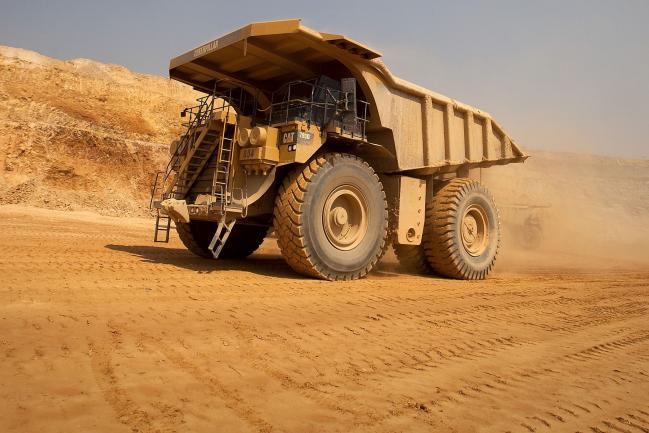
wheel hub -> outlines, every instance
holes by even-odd
[[[485,210],[480,206],[475,204],[468,207],[463,216],[461,223],[461,238],[463,246],[468,253],[473,256],[480,256],[487,248],[489,240],[489,230],[488,221]]]
[[[332,210],[333,214],[334,223],[338,226],[343,226],[347,223],[348,219],[348,215],[346,210],[341,207],[337,207]]]
[[[342,185],[333,190],[326,199],[323,211],[323,225],[326,236],[330,243],[336,248],[340,250],[350,250],[356,247],[363,239],[367,233],[368,221],[368,205],[366,199],[359,189],[352,185]]]

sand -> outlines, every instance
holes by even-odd
[[[390,258],[366,280],[332,283],[298,277],[284,263],[273,240],[267,241],[259,252],[243,262],[207,261],[191,256],[174,237],[170,245],[152,245],[150,220],[101,217],[92,214],[0,206],[0,367],[0,432],[350,432],[595,431],[640,432],[649,430],[649,270],[632,266],[607,272],[545,269],[497,273],[485,282],[466,282],[397,273]]]
[[[493,191],[503,218],[503,240],[495,271],[486,281],[466,282],[404,273],[390,251],[374,272],[361,281],[333,283],[300,277],[285,264],[273,239],[268,239],[257,253],[244,261],[208,261],[192,256],[173,234],[171,244],[153,244],[153,222],[147,216],[148,194],[154,172],[164,167],[168,143],[180,132],[178,111],[198,95],[180,84],[87,60],[61,61],[16,48],[0,47],[0,432],[32,433],[77,432],[540,432],[544,431],[649,432],[649,161],[529,150],[533,157],[526,164],[484,169],[481,180]],[[531,215],[539,221],[541,237],[533,248],[520,242],[521,226]]]

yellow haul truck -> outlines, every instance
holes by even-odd
[[[205,93],[198,105],[184,110],[186,132],[171,145],[168,167],[155,177],[151,203],[157,210],[155,241],[168,241],[172,219],[182,241],[191,252],[206,258],[243,258],[254,252],[272,227],[286,262],[298,273],[330,280],[351,280],[366,276],[392,242],[400,262],[417,269],[459,279],[484,279],[492,268],[499,248],[500,228],[498,212],[491,195],[475,178],[476,169],[526,160],[526,155],[489,114],[393,76],[380,59],[381,54],[345,36],[314,31],[302,25],[299,19],[251,24],[170,60],[170,77]]]

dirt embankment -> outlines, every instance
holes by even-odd
[[[91,209],[104,214],[121,215],[143,215],[152,174],[164,164],[168,143],[181,132],[178,114],[182,107],[192,104],[197,94],[187,87],[164,78],[134,73],[121,66],[104,64],[84,59],[62,61],[46,57],[31,51],[0,46],[0,200],[6,204],[20,203],[50,208],[75,210]]]

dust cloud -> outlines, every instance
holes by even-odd
[[[493,193],[500,209],[503,228],[503,241],[497,271],[538,271],[543,269],[585,271],[611,269],[635,269],[649,266],[649,255],[646,250],[649,243],[649,160],[627,160],[600,156],[553,152],[531,151],[531,158],[524,163],[481,170],[482,180]]]

